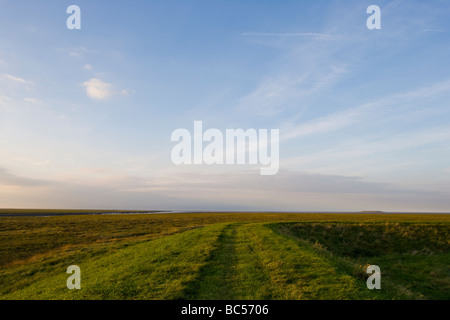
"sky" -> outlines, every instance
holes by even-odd
[[[0,208],[62,208],[186,210],[347,211],[374,210],[394,212],[450,212],[450,0],[416,1],[412,0],[292,1],[233,0],[223,1],[102,1],[50,0],[46,1],[0,0]],[[171,133],[180,127],[193,131],[194,121],[202,121],[204,128],[279,129],[280,170],[275,175],[261,176],[258,165],[175,165],[171,159]],[[378,5],[381,10],[381,29],[369,30],[366,25],[369,5]],[[81,10],[81,29],[68,29],[66,8],[77,4]]]

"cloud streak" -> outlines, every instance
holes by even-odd
[[[0,199],[4,206],[13,206],[30,207],[37,204],[49,208],[112,208],[145,209],[253,210],[296,211],[321,210],[332,211],[339,207],[341,211],[379,210],[418,211],[431,210],[445,212],[450,204],[450,197],[443,192],[431,192],[398,188],[388,183],[378,183],[368,182],[359,177],[301,173],[297,171],[281,171],[277,176],[261,177],[248,170],[233,175],[225,174],[199,174],[184,172],[144,177],[140,176],[119,176],[89,183],[72,182],[53,180],[37,180],[13,174],[1,167],[0,172]],[[28,189],[33,187],[33,193]],[[10,186],[16,187],[11,191]]]
[[[34,179],[17,175],[11,172],[4,168],[0,167],[0,185],[7,186],[25,187],[48,186],[53,184],[53,182],[44,180]]]
[[[11,82],[18,84],[31,85],[35,84],[31,81],[26,80],[22,78],[8,74],[5,74],[4,77]]]
[[[250,36],[253,37],[276,37],[289,38],[294,37],[294,38],[298,37],[303,38],[312,38],[320,40],[338,40],[342,38],[341,36],[323,33],[310,33],[312,32],[306,33],[283,33],[261,32],[245,32],[240,35],[246,37]]]
[[[429,99],[450,92],[450,81],[444,81],[415,90],[409,91],[405,93],[396,94],[382,98],[376,101],[363,104],[357,107],[337,112],[320,117],[298,125],[291,123],[286,124],[281,137],[282,140],[288,140],[310,135],[328,133],[347,128],[353,125],[360,125],[365,122],[372,122],[381,118],[383,122],[387,122],[392,118],[399,121],[398,114],[405,120],[405,111],[411,116],[415,114],[410,110],[415,110],[419,101]],[[431,113],[433,106],[425,111]],[[396,109],[390,109],[389,106],[396,106]],[[439,109],[439,106],[434,107]]]

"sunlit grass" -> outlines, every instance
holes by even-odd
[[[450,299],[450,225],[446,223],[397,223],[307,223],[298,223],[278,224],[273,226],[279,233],[296,238],[302,243],[311,245],[318,251],[332,260],[355,277],[361,276],[361,272],[369,264],[377,265],[382,269],[383,290],[389,297],[401,299]]]
[[[193,213],[180,214],[83,215],[44,217],[0,217],[0,299],[449,299],[450,267],[449,237],[450,215],[337,214],[243,213]],[[365,283],[367,276],[364,271],[367,264],[378,264],[382,270],[382,290],[367,290]],[[66,286],[66,268],[73,264],[80,265],[82,272],[82,290],[68,290]]]

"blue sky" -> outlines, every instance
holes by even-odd
[[[171,209],[333,211],[364,210],[450,212],[450,1],[116,1],[0,1],[0,207]],[[259,176],[259,166],[175,165],[171,162],[171,133],[178,128],[192,129],[194,120],[202,120],[204,128],[280,129],[280,170],[276,176]],[[81,30],[68,30],[66,9],[71,3],[81,7]],[[381,30],[368,30],[366,8],[374,3],[381,8]]]

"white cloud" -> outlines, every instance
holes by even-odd
[[[92,66],[89,64],[85,64],[83,67],[83,69],[88,70],[92,70]]]
[[[97,78],[92,78],[82,84],[86,89],[86,93],[91,99],[96,100],[106,100],[114,95],[127,96],[135,90],[127,89],[117,89],[114,85],[103,81]]]
[[[5,74],[4,77],[8,80],[15,83],[20,84],[32,85],[33,83],[32,81],[28,81],[22,78],[10,75],[11,74]]]
[[[87,95],[92,99],[97,100],[105,100],[109,98],[114,94],[114,90],[112,84],[107,83],[102,81],[102,80],[96,78],[92,78],[82,84],[85,86]]]

